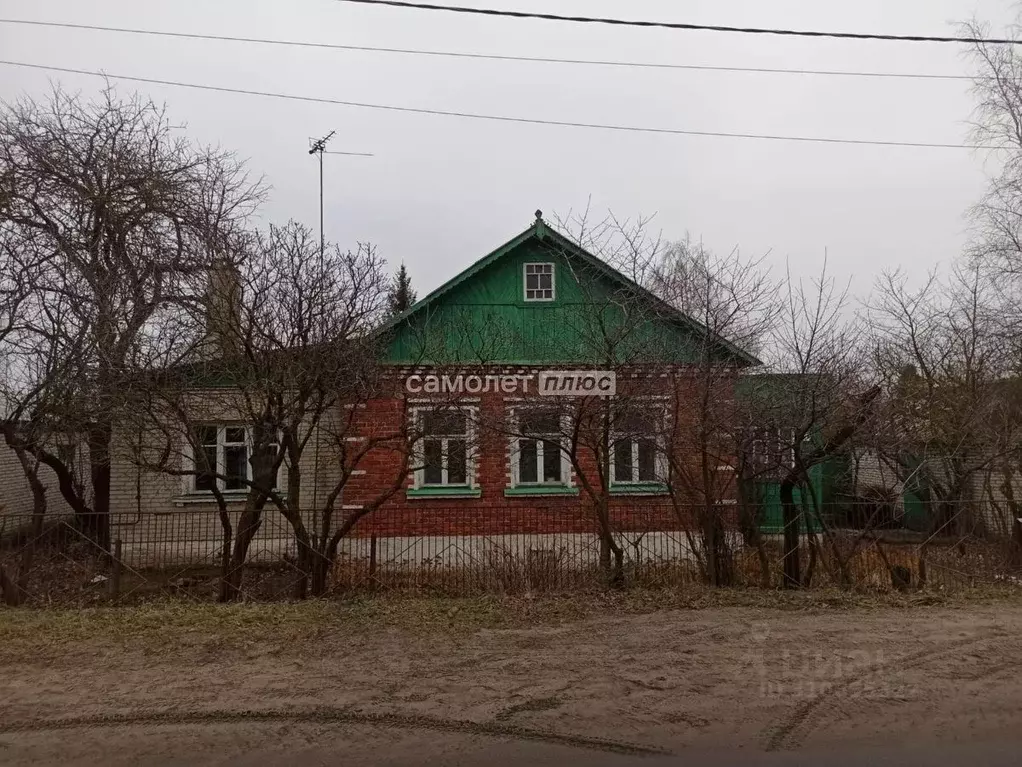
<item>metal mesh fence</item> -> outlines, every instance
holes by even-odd
[[[701,509],[646,505],[625,524],[616,522],[610,542],[602,536],[595,517],[575,508],[429,506],[387,509],[365,517],[332,550],[324,545],[315,512],[301,515],[312,537],[304,543],[277,509],[265,509],[248,548],[236,550],[241,512],[222,515],[208,508],[182,508],[171,512],[110,515],[110,547],[97,546],[72,516],[43,518],[0,514],[0,571],[7,603],[83,605],[113,601],[130,602],[170,596],[206,602],[224,597],[224,578],[237,575],[235,598],[254,600],[286,599],[320,593],[405,591],[459,595],[489,593],[566,592],[604,587],[613,571],[625,585],[656,588],[683,588],[707,582],[707,545],[697,522]],[[823,525],[802,526],[799,537],[800,570],[810,586],[879,590],[916,588],[953,589],[992,583],[1022,586],[1022,536],[969,532],[853,528]],[[785,543],[780,532],[742,530],[730,513],[711,550],[725,561],[726,585],[780,587]],[[325,574],[320,592],[310,585],[316,561]]]

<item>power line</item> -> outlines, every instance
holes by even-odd
[[[616,18],[560,15],[556,14],[411,2],[404,0],[334,0],[340,2],[467,14],[567,22],[668,29],[787,36],[904,42],[1016,45],[1022,44],[1022,40],[1007,38],[983,38],[963,36],[896,35],[891,34],[817,31],[776,28],[742,27],[642,20],[632,20]]]
[[[651,134],[696,136],[812,143],[946,149],[999,149],[997,146],[973,146],[962,144],[853,139],[712,131],[584,122],[486,114],[362,102],[202,84],[108,73],[65,67],[0,60],[1,65],[89,76],[206,91],[265,97],[311,103],[327,104],[374,110],[452,117],[485,121]]]
[[[320,49],[483,60],[652,69],[807,75],[968,81],[987,78],[974,78],[967,75],[804,69],[705,65],[611,60],[509,55],[327,43],[180,32],[59,22],[0,18],[0,23],[153,36],[195,40],[242,43]]]

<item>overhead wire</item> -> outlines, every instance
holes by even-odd
[[[619,26],[764,35],[884,41],[893,42],[1022,45],[1022,39],[968,36],[944,36],[913,34],[864,33],[845,31],[798,30],[786,28],[746,27],[675,22],[559,14],[501,9],[472,7],[401,0],[333,0],[335,2],[431,11],[436,11],[497,17]]]
[[[810,143],[946,149],[999,149],[997,146],[911,141],[861,139],[703,130],[534,118],[511,115],[501,115],[365,102],[205,84],[103,72],[83,69],[5,60],[0,60],[0,65],[45,71],[65,73],[204,91],[227,93],[312,103],[336,105],[362,109],[437,116],[506,123],[588,129],[627,133],[677,135]]]
[[[463,59],[647,69],[674,70],[851,77],[967,81],[978,79],[965,75],[930,73],[837,70],[796,68],[752,67],[662,62],[654,62],[516,55],[427,49],[345,44],[203,33],[183,32],[90,24],[21,19],[0,18],[0,24],[18,25],[125,34],[205,41],[240,43],[328,50],[335,50]]]

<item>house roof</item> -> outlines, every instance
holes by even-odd
[[[666,318],[701,336],[714,336],[712,340],[721,351],[749,367],[763,364],[759,359],[720,336],[716,336],[703,325],[612,267],[571,240],[544,221],[541,211],[536,211],[536,218],[532,225],[467,268],[428,294],[404,312],[394,317],[381,328],[382,333],[391,330],[406,322],[410,318],[422,312],[496,262],[506,257],[522,245],[532,240],[540,241],[544,246],[556,249],[567,258],[577,260],[606,278],[631,292],[636,298],[650,303]]]

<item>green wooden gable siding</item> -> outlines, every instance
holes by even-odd
[[[593,365],[651,362],[694,363],[705,344],[705,330],[560,235],[537,219],[536,224],[422,300],[390,325],[386,361],[395,364],[571,364]],[[547,302],[524,300],[524,266],[528,263],[553,263],[555,275],[555,300]],[[710,342],[716,353],[738,359],[741,365],[759,362],[717,338]]]

